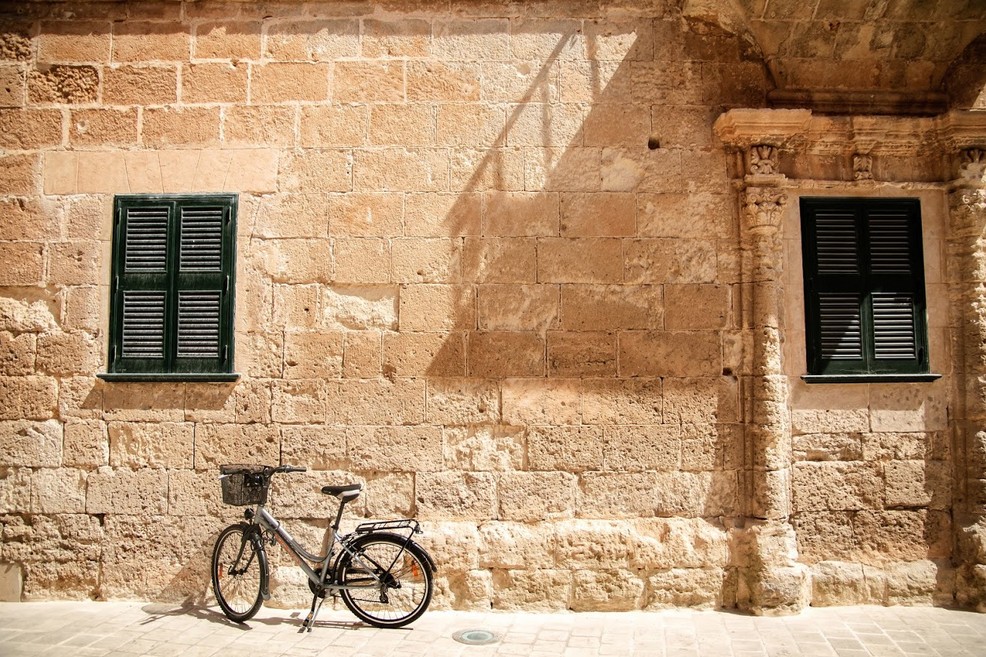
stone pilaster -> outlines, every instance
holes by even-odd
[[[808,604],[810,597],[808,569],[797,561],[796,539],[789,519],[791,512],[791,430],[789,416],[789,388],[783,365],[784,295],[783,211],[788,199],[783,187],[785,177],[778,172],[778,151],[772,145],[754,144],[746,152],[746,175],[743,179],[741,233],[748,287],[752,296],[751,313],[745,324],[752,337],[753,365],[748,381],[751,394],[749,420],[746,427],[752,492],[747,529],[744,535],[746,566],[741,576],[747,593],[742,603],[755,613],[786,613],[799,611]]]
[[[964,148],[958,154],[958,177],[950,185],[949,204],[949,254],[953,297],[956,301],[957,363],[962,375],[956,378],[959,388],[957,413],[959,417],[954,434],[955,515],[958,534],[956,560],[959,565],[956,595],[960,603],[986,612],[986,151],[982,148]]]

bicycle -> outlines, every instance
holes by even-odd
[[[430,603],[433,591],[433,574],[437,570],[432,557],[411,538],[422,531],[418,521],[410,518],[361,523],[350,534],[339,534],[339,528],[345,506],[357,498],[364,488],[361,483],[323,486],[321,492],[339,499],[338,513],[329,528],[331,536],[323,555],[314,554],[298,543],[266,507],[271,478],[276,474],[307,471],[305,467],[225,465],[220,468],[223,503],[251,507],[244,510],[244,521],[230,525],[219,534],[213,552],[211,570],[213,590],[223,613],[234,622],[243,623],[252,618],[270,596],[266,545],[280,544],[305,572],[313,596],[311,608],[302,625],[310,632],[327,594],[339,595],[350,611],[362,620],[376,627],[395,628],[411,623],[423,614]]]

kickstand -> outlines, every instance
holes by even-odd
[[[308,632],[311,632],[315,623],[315,619],[324,601],[324,597],[320,598],[319,596],[315,595],[312,602],[311,608],[309,613],[303,622],[302,626],[303,632],[306,627]]]

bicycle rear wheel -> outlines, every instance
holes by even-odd
[[[356,557],[345,553],[338,567],[338,579],[344,585],[358,588],[342,589],[340,593],[345,604],[357,617],[376,627],[386,628],[401,627],[417,619],[428,608],[433,592],[433,580],[431,562],[420,547],[413,543],[407,543],[404,538],[391,534],[377,533],[359,537],[351,547]]]
[[[268,575],[266,555],[262,547],[250,530],[250,525],[234,524],[223,530],[217,539],[213,553],[211,573],[214,592],[217,600],[225,615],[233,621],[241,623],[253,617],[262,605],[262,592],[266,587]]]

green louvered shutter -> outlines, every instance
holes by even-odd
[[[113,267],[110,372],[142,374],[227,373],[232,371],[235,213],[236,195],[209,196],[167,196],[157,197],[121,196],[116,198]]]
[[[928,365],[920,210],[916,199],[852,199],[802,198],[801,203],[805,286],[808,368],[809,374],[898,374],[928,372]]]

